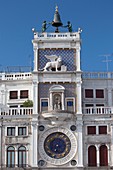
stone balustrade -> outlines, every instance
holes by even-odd
[[[83,114],[113,114],[113,107],[86,107],[84,108],[83,109]]]
[[[31,72],[28,72],[24,73],[0,73],[0,80],[18,80],[31,79],[32,77],[32,73]]]
[[[84,79],[113,79],[113,72],[83,72],[82,77]]]
[[[0,116],[11,116],[16,115],[14,116],[19,115],[32,115],[33,113],[33,108],[31,107],[24,107],[20,108],[1,108],[0,111]]]
[[[67,38],[65,39],[70,38],[74,38],[79,39],[79,35],[78,32],[68,33],[48,33],[46,32],[42,33],[34,32],[34,39],[40,39],[51,38],[56,39],[60,39],[64,38],[62,39]]]

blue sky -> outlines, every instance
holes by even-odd
[[[82,28],[83,31],[81,35],[82,42],[81,57],[81,67],[83,71],[106,71],[106,63],[102,61],[105,60],[104,55],[112,55],[107,58],[112,61],[109,64],[108,71],[113,71],[113,4],[113,0],[53,0],[0,0],[0,67],[9,66],[26,66],[30,65],[33,58],[33,51],[31,42],[33,38],[32,28],[34,27],[40,33],[42,22],[45,20],[49,22],[53,20],[54,13],[56,4],[58,5],[61,19],[64,25],[67,24],[67,20],[72,22],[74,32],[78,30],[78,27]],[[51,27],[49,31],[54,31]]]

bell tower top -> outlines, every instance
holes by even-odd
[[[72,26],[71,22],[69,21],[68,20],[66,25],[65,25],[62,23],[58,9],[58,7],[57,5],[55,11],[53,21],[46,22],[48,21],[45,20],[43,21],[42,26],[42,33],[48,32],[46,31],[48,30],[50,26],[52,26],[56,28],[55,31],[55,33],[66,32],[67,32],[67,31],[63,31],[64,29],[68,29],[68,33],[69,31],[70,33],[74,32]],[[33,27],[32,31],[35,33],[36,33],[35,29]],[[59,27],[63,28],[62,29],[62,31],[60,30],[59,32]],[[80,28],[78,32],[81,33],[81,29]]]
[[[48,22],[44,21],[42,25],[42,33],[36,32],[34,28],[32,30],[34,34],[34,39],[32,40],[34,53],[34,71],[39,71],[43,70],[44,72],[45,73],[50,71],[48,67],[45,67],[47,62],[50,62],[50,64],[56,62],[57,60],[58,59],[62,67],[60,67],[60,72],[57,68],[52,68],[52,72],[57,72],[59,71],[59,73],[63,71],[65,72],[72,71],[81,71],[80,68],[80,60],[81,40],[81,31],[83,31],[79,28],[78,27],[78,31],[74,32],[71,24],[69,20],[67,23],[67,25],[63,25],[62,20],[61,22],[60,16],[58,11],[58,7],[57,5],[55,10],[54,17],[54,18],[52,22]],[[55,27],[56,28],[55,32],[47,32],[49,26]],[[61,32],[59,31],[62,26],[62,30],[68,29],[68,31],[63,31]],[[70,65],[70,61],[71,59],[71,63]],[[47,57],[50,56],[50,58]]]
[[[58,6],[56,4],[56,12],[58,12]]]
[[[54,32],[59,32],[58,27],[62,26],[63,25],[61,21],[60,16],[58,10],[58,6],[56,6],[55,15],[54,13],[54,18],[51,24],[52,24],[52,26],[56,27],[56,31]]]

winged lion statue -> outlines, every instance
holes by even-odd
[[[39,69],[45,71],[52,71],[52,70],[54,67],[57,72],[59,67],[60,68],[62,64],[62,58],[60,56],[54,55],[45,55],[45,57],[49,60],[51,61],[47,62],[43,69]]]

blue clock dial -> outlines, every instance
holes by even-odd
[[[48,138],[45,139],[44,146],[44,147],[46,154],[52,158],[59,159],[64,157],[69,153],[71,148],[71,144],[70,139],[63,133],[59,132],[55,132],[53,133],[46,137]]]

